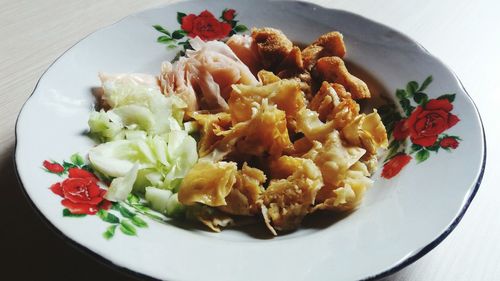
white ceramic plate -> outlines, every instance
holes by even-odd
[[[298,2],[268,2],[205,1],[179,3],[134,14],[111,26],[91,34],[62,55],[43,75],[19,116],[16,129],[17,141],[15,160],[19,177],[27,195],[41,215],[74,244],[79,245],[102,259],[131,272],[158,279],[185,280],[349,280],[377,278],[396,271],[427,253],[448,235],[463,215],[479,186],[485,162],[485,141],[480,117],[472,101],[452,71],[413,40],[390,28],[351,13]],[[348,52],[347,59],[359,75],[368,80],[375,95],[385,94],[395,102],[419,87],[411,83],[406,93],[395,94],[397,89],[406,89],[408,82],[414,80],[421,84],[431,74],[434,80],[424,91],[429,101],[441,97],[439,102],[429,102],[420,109],[406,108],[414,120],[406,122],[413,128],[413,135],[402,142],[398,152],[410,153],[413,143],[423,144],[402,171],[390,179],[381,179],[379,170],[375,176],[376,183],[368,192],[362,206],[355,212],[337,221],[329,219],[319,224],[311,222],[293,233],[273,238],[250,231],[228,230],[218,233],[156,222],[146,218],[147,228],[136,228],[138,236],[127,236],[117,230],[112,240],[103,239],[102,234],[110,224],[94,216],[76,218],[63,216],[59,198],[47,188],[62,178],[41,170],[43,160],[51,159],[60,162],[76,152],[84,155],[95,143],[86,136],[88,115],[95,101],[89,89],[99,86],[98,71],[158,73],[161,61],[173,58],[176,52],[155,41],[160,34],[151,26],[158,23],[170,30],[179,29],[175,13],[198,14],[206,8],[218,17],[225,8],[236,9],[238,22],[247,26],[269,26],[281,29],[294,41],[308,43],[327,31],[338,30],[344,34]],[[393,175],[395,170],[409,156],[402,156],[391,162]],[[421,94],[414,94],[417,101],[426,98]],[[410,97],[408,106],[416,106],[415,100]]]

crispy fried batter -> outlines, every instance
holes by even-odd
[[[231,122],[231,115],[224,112],[214,114],[203,114],[197,113],[193,114],[193,118],[201,125],[201,138],[198,145],[198,152],[201,158],[210,153],[213,149],[215,144],[223,138],[217,134],[219,134],[222,131],[229,129]]]
[[[266,224],[272,233],[276,235],[275,229],[280,230],[289,230],[297,228],[304,217],[311,209],[315,199],[316,194],[323,184],[322,176],[318,169],[312,160],[287,156],[282,156],[277,161],[272,164],[272,173],[279,179],[273,179],[262,196],[262,211]]]
[[[229,195],[225,198],[227,205],[219,207],[219,209],[227,213],[235,215],[256,215],[259,211],[257,201],[264,190],[262,185],[266,180],[265,174],[260,170],[256,168],[253,168],[244,163],[242,169],[237,172],[236,181]]]
[[[281,78],[277,76],[272,72],[264,70],[260,70],[257,75],[260,82],[264,85],[273,84],[271,83],[277,82],[281,80]]]
[[[256,103],[260,104],[265,97],[271,105],[277,105],[278,109],[282,110],[286,112],[287,124],[289,128],[292,128],[297,114],[300,109],[305,106],[305,101],[298,82],[293,80],[279,80],[279,78],[266,71],[260,71],[259,78],[266,82],[264,86],[257,86],[247,87],[244,85],[235,85],[228,101],[230,108],[231,117],[234,123],[245,121],[251,118],[252,114],[252,106]],[[267,83],[276,79],[277,82]]]
[[[201,203],[210,206],[222,206],[227,204],[225,198],[230,192],[236,180],[237,165],[233,162],[225,162],[221,161],[216,163],[209,161],[200,160],[194,165],[184,178],[181,184],[178,195],[179,202],[185,205],[192,205],[196,203]]]
[[[311,101],[309,105],[309,108],[318,112],[320,120],[324,122],[332,120],[334,121],[334,127],[339,130],[343,128],[358,116],[360,110],[359,106],[351,97],[342,85],[334,83],[331,84],[325,81],[324,81],[320,89]]]
[[[388,141],[385,127],[381,120],[381,116],[375,111],[367,115],[363,114],[359,115],[346,126],[342,130],[342,135],[350,144],[365,148],[369,154],[376,154],[379,148],[387,148],[388,144]]]
[[[279,30],[273,28],[266,27],[262,28],[254,28],[251,35],[257,44],[257,48],[263,63],[265,69],[275,69],[288,55],[291,51],[293,47],[293,43]]]
[[[301,49],[296,46],[295,45],[285,58],[281,62],[276,69],[276,72],[279,72],[283,70],[292,70],[301,71],[303,68],[303,62],[301,54]]]
[[[372,185],[373,181],[368,176],[370,175],[365,165],[359,161],[352,165],[346,173],[344,178],[337,186],[325,185],[317,194],[316,199],[318,204],[314,207],[313,212],[317,210],[344,211],[348,211],[357,207],[361,201],[366,190]]]
[[[320,79],[330,82],[334,82],[343,85],[346,89],[352,95],[353,99],[357,99],[370,98],[371,96],[368,87],[365,82],[351,74],[348,71],[343,60],[340,57],[332,56],[330,57],[324,57],[318,60],[316,64],[315,69]]]
[[[221,232],[221,227],[226,227],[226,226],[234,224],[234,220],[228,215],[214,208],[209,207],[204,205],[196,204],[198,205],[188,206],[186,210],[186,217],[189,219],[196,220],[202,223],[213,231],[217,232]]]
[[[335,31],[327,33],[321,36],[313,43],[305,48],[302,52],[302,56],[305,69],[309,71],[313,68],[317,61],[319,59],[323,57],[332,56],[344,57],[346,52],[345,43],[344,45],[343,37],[341,33]]]
[[[313,147],[305,154],[301,156],[304,158],[311,159],[318,166],[322,173],[325,185],[336,186],[343,180],[348,169],[364,155],[366,151],[362,148],[354,146],[344,146],[338,131],[333,130],[326,138],[323,142],[313,141]]]

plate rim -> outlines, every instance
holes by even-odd
[[[481,185],[485,170],[487,157],[487,146],[484,125],[481,115],[476,104],[455,72],[445,63],[439,58],[431,53],[421,44],[416,40],[404,33],[396,29],[378,21],[350,11],[342,9],[328,7],[315,3],[299,0],[293,2],[303,5],[307,5],[331,11],[343,13],[366,20],[390,30],[405,38],[410,42],[414,44],[430,57],[442,65],[446,70],[450,72],[465,94],[465,96],[470,101],[477,116],[482,134],[481,135],[483,147],[481,167],[471,190],[463,206],[445,230],[433,240],[423,247],[415,250],[406,257],[387,269],[371,276],[361,279],[363,281],[376,280],[393,274],[413,263],[431,251],[445,239],[456,227],[460,222],[471,204]],[[189,0],[157,5],[152,7],[134,12],[110,24],[98,28],[78,40],[53,60],[42,73],[38,79],[31,93],[24,102],[20,109],[15,122],[15,130],[14,134],[15,138],[14,149],[12,156],[16,178],[23,194],[30,206],[35,212],[46,226],[59,238],[71,246],[118,273],[149,280],[161,280],[156,278],[124,266],[119,265],[79,243],[65,234],[62,230],[58,229],[38,208],[28,193],[17,168],[18,140],[19,120],[24,110],[26,105],[33,96],[42,80],[49,69],[67,53],[83,41],[96,33],[114,26],[127,19],[142,13],[149,11],[167,7],[174,4],[189,2],[204,2],[200,0]],[[260,2],[291,2],[291,0],[257,0]]]

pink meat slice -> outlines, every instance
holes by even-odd
[[[228,109],[227,100],[231,91],[231,85],[236,84],[257,85],[258,81],[249,69],[224,42],[212,41],[205,42],[198,38],[190,39],[190,43],[194,50],[188,50],[185,57],[181,57],[176,63],[164,62],[162,66],[162,72],[160,78],[162,89],[166,95],[175,94],[182,98],[188,104],[188,111],[194,111],[202,109],[225,111]]]

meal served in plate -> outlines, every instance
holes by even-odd
[[[181,219],[196,219],[216,232],[246,216],[262,221],[273,234],[298,228],[304,217],[318,210],[341,212],[355,209],[362,199],[365,191],[372,183],[370,177],[377,167],[377,153],[388,146],[386,130],[377,112],[361,113],[357,100],[370,98],[370,91],[362,80],[350,74],[343,60],[346,52],[342,34],[335,31],[323,35],[311,44],[302,49],[295,45],[280,30],[266,27],[253,29],[250,35],[233,35],[226,41],[204,41],[198,37],[189,40],[190,48],[173,62],[163,62],[159,76],[144,74],[100,74],[102,85],[101,110],[92,112],[89,121],[90,133],[102,143],[89,150],[89,161],[104,182],[111,182],[105,198],[110,201],[123,201],[132,193],[142,196],[157,212]]]

